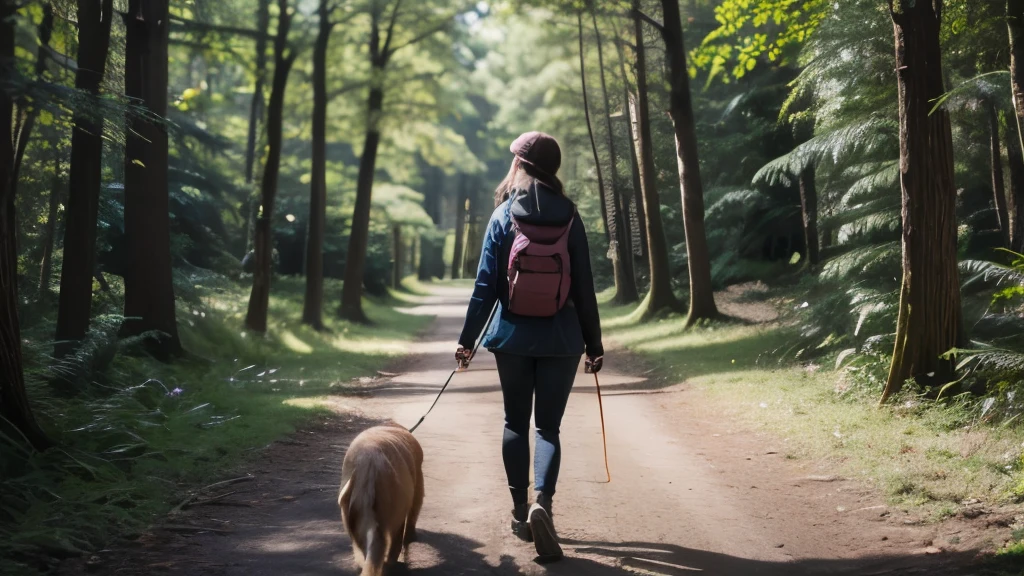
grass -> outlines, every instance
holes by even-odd
[[[967,401],[936,404],[906,394],[885,408],[876,406],[881,383],[871,383],[863,371],[835,371],[829,366],[795,364],[782,361],[779,352],[794,335],[785,326],[720,324],[685,331],[680,316],[646,324],[637,324],[630,308],[605,305],[602,310],[606,333],[655,369],[647,387],[661,388],[684,382],[700,391],[722,417],[774,436],[787,456],[862,481],[877,488],[891,504],[928,519],[939,520],[957,513],[965,500],[977,499],[989,504],[1013,506],[1024,499],[1024,428],[1018,425],[995,426],[984,422],[975,406]]]
[[[44,354],[28,355],[33,368],[29,392],[36,410],[60,447],[40,454],[26,453],[0,441],[0,557],[6,558],[0,573],[28,574],[45,569],[60,558],[95,551],[117,537],[131,535],[158,521],[192,489],[237,473],[242,462],[268,443],[328,414],[326,396],[348,390],[353,379],[370,375],[409,350],[411,339],[431,318],[403,313],[388,299],[366,300],[366,311],[373,324],[366,327],[341,321],[326,310],[327,332],[317,332],[300,324],[303,281],[279,278],[274,284],[268,333],[261,337],[242,330],[248,287],[230,283],[198,289],[195,304],[179,307],[179,326],[188,357],[167,366],[139,356],[119,355],[89,390],[71,398],[57,396],[41,377]],[[327,283],[327,296],[340,294],[340,283]],[[45,349],[30,342],[27,349]]]

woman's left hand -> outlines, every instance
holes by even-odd
[[[459,365],[459,369],[461,370],[468,369],[470,361],[472,357],[472,351],[460,345],[455,353],[455,358]]]

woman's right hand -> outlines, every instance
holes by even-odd
[[[590,373],[594,374],[599,373],[603,366],[603,356],[592,357],[588,356],[585,362],[585,373],[591,374]]]

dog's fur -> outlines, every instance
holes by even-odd
[[[391,564],[398,560],[402,550],[416,538],[416,524],[424,496],[424,481],[422,471],[423,454],[421,446],[411,433],[396,423],[368,429],[358,435],[351,444],[344,458],[340,492],[338,502],[345,528],[353,543],[356,561],[362,565],[362,576],[382,576],[385,563]]]

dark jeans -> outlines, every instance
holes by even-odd
[[[495,353],[496,361],[504,400],[505,420],[503,443],[503,459],[509,485],[514,492],[525,492],[529,487],[529,428],[534,395],[536,395],[536,407],[534,413],[536,432],[534,468],[535,490],[550,496],[554,494],[560,465],[559,429],[581,357],[563,357],[541,358]]]

